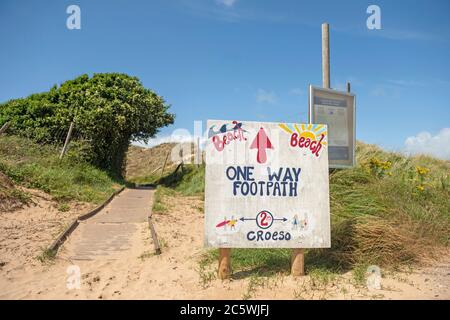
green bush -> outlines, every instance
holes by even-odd
[[[74,140],[84,138],[89,143],[89,147],[85,151],[84,157],[97,166],[121,174],[123,167],[125,153],[131,141],[146,141],[155,135],[161,127],[173,123],[174,115],[167,112],[169,107],[162,98],[149,89],[144,88],[138,78],[118,73],[108,73],[104,74],[95,74],[90,79],[87,74],[65,82],[59,87],[55,86],[48,92],[30,95],[26,98],[12,100],[0,105],[0,126],[9,120],[11,124],[8,133],[28,137],[39,143],[55,143],[62,144],[71,122],[75,124]]]

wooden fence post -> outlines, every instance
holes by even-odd
[[[199,168],[202,162],[201,156],[200,143],[200,139],[198,136],[197,141],[197,149],[196,156],[197,168]]]
[[[184,156],[182,143],[180,143],[181,149],[180,153],[181,155],[181,170],[183,174],[184,172],[184,158],[183,158]]]
[[[75,123],[71,122],[68,133],[66,137],[64,145],[60,155],[59,159],[62,159],[65,154],[67,150],[68,144],[69,144],[73,129]]]
[[[161,173],[160,178],[161,179],[164,173],[165,168],[170,152],[171,151],[169,151],[166,156],[162,169]]]
[[[304,249],[297,248],[292,250],[291,267],[291,275],[295,277],[299,276],[303,276],[305,274],[304,269]]]
[[[219,279],[223,280],[225,279],[229,279],[231,275],[231,249],[229,248],[219,248],[219,258],[218,275]]]
[[[4,123],[2,127],[0,129],[0,135],[4,133],[5,131],[6,133],[6,131],[10,125],[10,124],[9,120],[8,122]]]

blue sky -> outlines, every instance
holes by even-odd
[[[177,117],[174,125],[162,130],[159,136],[162,140],[178,127],[193,131],[193,120],[224,119],[299,122],[307,120],[308,84],[321,86],[321,22],[329,22],[331,33],[331,87],[343,90],[346,81],[350,81],[357,98],[357,139],[395,150],[421,151],[429,147],[429,152],[450,160],[450,128],[450,105],[450,18],[450,1],[298,1],[230,0],[74,1],[19,1],[1,0],[0,5],[0,102],[47,90],[52,86],[84,73],[121,72],[139,77],[145,86],[165,97]],[[76,3],[81,9],[81,30],[69,30],[66,26],[66,7]],[[368,30],[366,9],[371,3],[381,7],[382,30]]]

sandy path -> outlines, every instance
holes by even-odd
[[[51,196],[41,191],[22,188],[31,195],[31,203],[18,210],[6,212],[0,212],[0,280],[9,274],[19,270],[23,270],[32,267],[38,267],[42,264],[37,259],[43,252],[64,229],[70,223],[78,216],[82,213],[86,212],[94,207],[94,205],[82,203],[69,203],[70,210],[62,212],[57,209],[58,204],[52,200]]]
[[[119,259],[108,259],[108,256],[99,256],[92,260],[74,260],[78,241],[72,239],[63,249],[54,264],[16,273],[6,282],[1,282],[0,298],[43,299],[226,299],[241,299],[245,298],[258,299],[450,299],[450,254],[443,255],[440,261],[429,266],[406,272],[389,273],[384,271],[381,282],[382,290],[368,290],[364,284],[355,284],[351,273],[342,274],[325,283],[310,276],[294,279],[288,275],[279,275],[268,278],[255,278],[244,272],[237,273],[232,281],[221,281],[215,278],[215,264],[200,272],[199,259],[203,251],[203,200],[197,197],[172,196],[164,199],[169,209],[167,213],[154,215],[155,227],[162,245],[162,255],[155,256],[147,223],[137,223],[135,231],[127,242],[126,250],[114,252],[121,255]],[[80,289],[69,289],[66,284],[70,276],[67,272],[67,268],[74,265],[80,268]],[[86,248],[81,251],[90,254]],[[104,218],[98,216],[100,222]]]
[[[139,245],[138,232],[147,222],[147,218],[151,209],[153,190],[145,189],[126,189],[116,197],[101,211],[93,217],[81,223],[73,233],[64,247],[64,253],[62,256],[73,261],[82,260],[117,259],[121,259],[124,251],[129,250],[133,250],[132,246]]]

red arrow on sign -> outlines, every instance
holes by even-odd
[[[261,127],[252,143],[250,147],[250,149],[258,149],[257,154],[257,162],[260,163],[265,163],[267,159],[266,150],[267,149],[273,149],[272,143],[265,132],[264,128]]]

